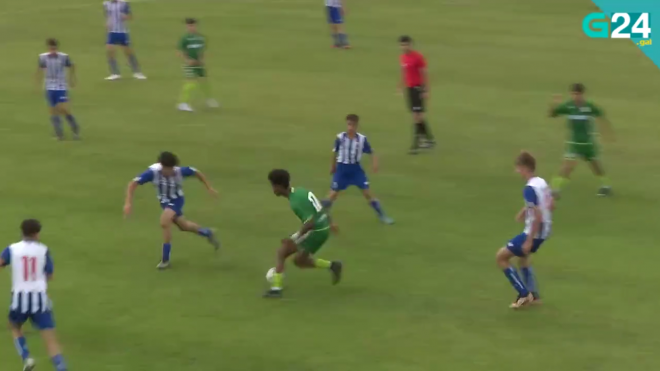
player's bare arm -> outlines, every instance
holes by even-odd
[[[428,79],[427,68],[421,68],[419,69],[422,81],[422,85],[421,85],[423,90],[422,94],[422,98],[427,99],[430,91],[429,86]]]
[[[3,260],[5,259],[0,258],[0,268],[3,268],[7,266],[8,264]]]
[[[333,152],[332,155],[331,164],[331,168],[330,173],[333,174],[336,172],[337,168],[337,156],[336,152]]]
[[[549,109],[548,113],[549,117],[557,117],[558,115],[556,112],[557,107],[562,103],[563,97],[560,95],[554,95],[551,103]]]
[[[35,73],[35,77],[36,85],[38,89],[42,87],[41,86],[43,80],[43,76],[44,72],[43,73],[43,68],[39,67],[38,67]]]
[[[524,222],[525,214],[527,207],[523,207],[516,215],[515,220],[520,223]]]
[[[136,180],[132,180],[128,185],[127,187],[124,206],[124,216],[127,217],[131,214],[133,198],[135,191],[139,185],[139,184]]]
[[[525,254],[529,254],[533,246],[533,242],[535,237],[539,231],[542,221],[542,215],[540,209],[535,206],[528,208],[533,211],[534,217],[530,232],[528,233],[527,238],[523,246],[523,251]]]
[[[217,196],[219,194],[218,193],[212,186],[205,175],[201,172],[196,170],[195,175],[199,181],[203,183],[209,193],[213,196]]]
[[[377,155],[373,153],[371,155],[372,166],[372,170],[375,174],[376,173],[379,171],[379,159]]]
[[[606,117],[602,116],[600,117],[596,117],[595,121],[598,125],[600,130],[603,134],[605,139],[609,141],[613,141],[614,139],[614,134],[611,123],[609,121]]]
[[[74,64],[71,64],[69,68],[69,83],[71,87],[74,87],[76,85],[77,81],[76,69]]]

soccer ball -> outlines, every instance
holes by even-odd
[[[269,269],[266,274],[266,279],[268,282],[272,282],[275,274],[276,273],[276,269],[274,267],[270,269]]]

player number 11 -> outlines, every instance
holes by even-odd
[[[22,256],[23,270],[23,277],[25,282],[36,281],[37,277],[37,257],[32,257]]]
[[[612,23],[618,23],[619,19],[623,19],[623,23],[616,28],[612,31],[611,38],[630,39],[632,34],[621,32],[625,29],[630,25],[631,21],[630,15],[627,13],[614,13],[611,19]],[[644,39],[647,39],[651,33],[651,29],[649,25],[649,13],[641,13],[639,17],[636,21],[631,30],[633,34],[642,34]]]

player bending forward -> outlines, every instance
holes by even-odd
[[[138,186],[148,183],[153,183],[157,190],[160,205],[163,210],[160,219],[163,236],[162,257],[161,262],[157,265],[157,269],[166,269],[170,267],[171,240],[172,236],[171,230],[173,224],[183,231],[195,233],[205,238],[214,246],[215,250],[219,249],[220,243],[211,229],[202,227],[195,223],[186,219],[183,215],[183,208],[185,201],[182,187],[184,178],[194,176],[202,182],[212,196],[216,196],[217,192],[211,185],[204,174],[191,167],[180,167],[177,156],[169,152],[162,152],[159,157],[159,162],[150,166],[148,170],[138,176],[129,183],[127,190],[124,208],[124,214],[126,218],[132,212],[132,202],[134,193]]]
[[[533,270],[531,264],[531,254],[536,253],[543,243],[549,236],[551,229],[552,220],[551,220],[554,203],[550,189],[544,179],[535,175],[536,160],[529,152],[522,152],[518,157],[515,164],[516,170],[527,183],[523,191],[525,205],[516,216],[516,220],[520,222],[525,221],[525,227],[523,232],[509,241],[506,247],[502,247],[496,254],[496,262],[519,295],[509,307],[513,309],[517,309],[534,302],[539,302],[540,298]],[[516,268],[511,265],[510,260],[515,256],[519,258],[519,265],[522,275],[522,280]]]
[[[331,231],[337,232],[337,228],[331,221],[330,216],[313,193],[303,188],[290,186],[290,174],[285,170],[277,169],[271,171],[268,177],[275,195],[288,198],[290,206],[295,215],[303,222],[301,229],[290,237],[282,240],[282,244],[277,253],[277,262],[271,284],[271,288],[265,293],[264,298],[282,298],[284,268],[286,259],[294,254],[294,264],[300,268],[319,268],[331,270],[333,284],[337,284],[341,280],[342,268],[342,263],[338,261],[329,261],[312,257],[318,252],[328,239]]]
[[[39,330],[44,341],[49,355],[56,371],[63,371],[67,370],[55,332],[55,324],[53,316],[51,303],[47,293],[48,282],[52,279],[54,267],[48,247],[39,241],[41,225],[37,220],[29,219],[22,222],[21,227],[23,237],[22,241],[12,244],[3,251],[0,257],[0,268],[11,265],[12,275],[12,298],[9,315],[9,327],[12,333],[16,348],[24,363],[24,371],[34,370],[35,361],[31,356],[21,327],[30,319],[35,328]],[[3,364],[7,365],[4,360]]]

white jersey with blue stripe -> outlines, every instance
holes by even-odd
[[[342,0],[325,0],[325,3],[327,7],[331,7],[340,8],[342,7]]]
[[[157,196],[160,202],[169,202],[183,197],[184,195],[182,187],[183,179],[196,174],[196,169],[189,167],[174,167],[174,176],[166,176],[162,174],[162,165],[157,163],[150,166],[147,171],[146,171],[134,179],[138,184],[142,185],[148,183],[153,183],[157,191]]]
[[[103,3],[107,26],[109,32],[114,33],[128,33],[128,29],[127,22],[122,18],[125,16],[131,14],[129,3],[127,1],[117,0],[110,0]]]
[[[68,85],[67,80],[67,74],[66,69],[71,67],[72,63],[70,58],[67,54],[60,52],[51,53],[51,52],[39,54],[38,67],[45,71],[44,78],[44,85],[46,90],[67,90]]]
[[[359,164],[363,154],[372,154],[372,149],[368,141],[366,136],[359,133],[356,133],[352,139],[346,131],[338,134],[335,140],[333,151],[336,153],[336,160],[338,164]]]
[[[552,199],[551,190],[546,181],[542,178],[538,177],[534,177],[529,180],[523,192],[525,203],[527,207],[525,218],[525,228],[523,233],[528,234],[531,232],[532,226],[535,221],[535,217],[534,208],[538,208],[542,218],[539,231],[534,239],[547,239],[551,231],[552,221],[552,214],[551,207]]]
[[[13,244],[6,248],[0,256],[4,264],[11,266],[12,274],[12,297],[10,309],[12,311],[22,313],[36,313],[49,311],[51,308],[51,303],[47,295],[48,277],[53,274],[53,262],[49,253],[47,246],[37,241],[24,240]]]

